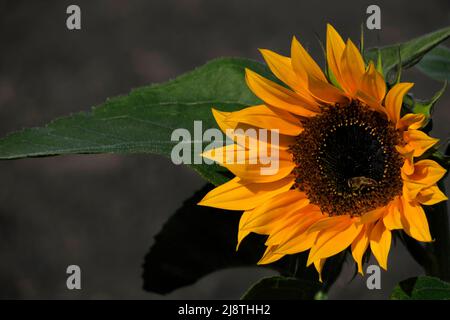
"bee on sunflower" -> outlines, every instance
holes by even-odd
[[[283,86],[246,69],[246,80],[250,90],[264,102],[235,112],[212,111],[217,122],[224,132],[241,128],[260,128],[279,131],[280,137],[277,145],[279,170],[271,175],[261,174],[262,163],[228,164],[223,156],[230,152],[242,152],[242,147],[230,148],[226,146],[205,152],[202,156],[216,161],[231,171],[236,177],[211,191],[198,204],[223,209],[244,211],[239,224],[238,245],[251,232],[267,235],[266,250],[258,264],[269,264],[285,256],[309,250],[307,265],[314,265],[320,274],[326,259],[350,247],[359,272],[363,273],[363,256],[369,248],[382,268],[387,268],[393,230],[404,230],[410,237],[422,242],[433,241],[422,205],[432,205],[448,199],[436,185],[447,171],[436,162],[424,158],[425,152],[439,142],[422,131],[427,119],[423,114],[401,114],[403,98],[414,84],[399,82],[387,90],[385,79],[372,62],[366,64],[359,50],[349,38],[346,43],[331,25],[327,25],[326,56],[328,70],[325,74],[297,39],[293,37],[290,58],[268,50],[260,50],[273,74],[287,86]],[[244,151],[248,161],[249,153]]]

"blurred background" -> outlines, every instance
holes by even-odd
[[[40,126],[57,117],[80,111],[86,111],[110,97],[129,92],[131,88],[157,82],[164,82],[220,56],[238,56],[261,60],[257,48],[268,48],[285,54],[289,52],[291,37],[295,34],[316,58],[323,57],[314,33],[324,39],[326,22],[331,22],[342,35],[359,41],[361,23],[365,21],[367,5],[378,4],[381,8],[382,32],[366,30],[366,47],[404,41],[450,24],[450,2],[446,0],[419,2],[406,0],[388,1],[261,1],[224,0],[220,1],[194,0],[147,1],[141,0],[55,1],[4,1],[0,3],[0,135],[29,126]],[[165,158],[149,155],[122,156],[110,155],[92,155],[18,160],[0,162],[0,297],[27,299],[99,299],[208,299],[239,298],[246,288],[261,277],[273,273],[256,268],[236,268],[213,273],[192,286],[180,289],[166,296],[148,293],[142,290],[141,267],[144,257],[167,218],[190,196],[204,184],[201,178],[187,167],[173,165]],[[386,299],[397,281],[423,272],[398,242],[392,249],[389,258],[389,272],[382,272],[382,290],[367,290],[365,278],[357,276],[353,281],[354,263],[347,263],[342,274],[330,291],[330,299]],[[450,90],[436,106],[433,135],[441,138],[450,135]],[[414,69],[405,73],[402,79],[417,82],[413,90],[417,97],[429,98],[442,86]],[[82,272],[82,290],[69,291],[66,287],[66,267],[71,264],[80,265]],[[81,7],[81,31],[69,31],[66,27],[66,7],[74,3]]]

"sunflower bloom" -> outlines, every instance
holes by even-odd
[[[307,265],[314,265],[319,274],[327,258],[349,248],[361,274],[364,255],[369,248],[382,268],[387,269],[393,229],[403,230],[411,237],[422,242],[433,241],[422,205],[432,205],[448,199],[438,188],[437,183],[447,171],[434,161],[424,158],[425,152],[439,141],[420,130],[427,122],[423,114],[401,114],[403,97],[412,87],[413,83],[398,83],[388,90],[383,75],[378,72],[372,62],[366,64],[359,50],[351,40],[344,41],[332,26],[327,25],[326,53],[328,72],[324,73],[296,38],[292,40],[291,57],[286,57],[268,50],[260,50],[271,71],[285,86],[269,80],[247,69],[246,80],[249,87],[264,103],[235,112],[222,112],[213,109],[213,114],[222,131],[250,128],[279,131],[279,143],[273,144],[256,136],[259,148],[270,146],[277,151],[278,171],[269,175],[260,173],[267,163],[249,162],[254,155],[248,148],[237,143],[208,151],[202,155],[227,168],[235,175],[233,179],[209,192],[199,204],[223,209],[244,211],[239,224],[238,245],[251,232],[267,235],[266,250],[258,264],[269,264],[285,256],[309,250]],[[229,155],[244,157],[245,163],[228,163]]]

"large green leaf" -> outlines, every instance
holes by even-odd
[[[187,128],[191,133],[191,138],[194,139],[193,130],[195,120],[202,120],[203,130],[217,127],[211,113],[212,107],[227,111],[232,111],[260,102],[250,91],[245,84],[244,69],[249,68],[268,77],[271,77],[266,67],[258,62],[242,59],[224,58],[215,60],[193,71],[167,83],[134,89],[130,94],[110,99],[101,105],[93,108],[91,112],[84,112],[58,119],[41,128],[26,129],[9,135],[0,140],[0,159],[13,159],[29,157],[48,156],[81,153],[116,153],[120,154],[141,153],[151,153],[170,156],[172,148],[177,142],[171,141],[171,133],[178,128]],[[220,184],[227,180],[223,170],[216,165],[192,165],[195,169],[209,181],[215,184]],[[190,148],[194,155],[194,148]]]
[[[450,81],[450,49],[445,46],[438,46],[425,55],[422,60],[418,63],[416,67],[421,71],[430,77],[436,80],[441,81]]]
[[[384,75],[388,75],[388,73],[396,68],[400,63],[404,69],[412,66],[419,62],[422,57],[435,47],[450,37],[450,27],[447,27],[411,40],[406,42],[378,48],[372,48],[366,51],[364,55],[367,61],[371,60],[376,62],[377,60],[378,51],[380,53],[383,67]]]
[[[396,300],[450,300],[450,284],[439,279],[434,277],[423,276],[408,279],[401,282],[394,289],[391,295],[391,299]]]

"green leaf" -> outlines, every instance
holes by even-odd
[[[439,81],[450,81],[450,48],[443,46],[438,46],[432,50],[426,55],[423,58],[416,66],[420,71],[432,78]]]
[[[422,57],[435,47],[450,37],[450,26],[411,40],[406,42],[378,48],[372,48],[364,52],[364,54],[366,61],[377,61],[377,51],[380,50],[383,67],[384,75],[388,75],[391,71],[395,70],[401,62],[402,68],[408,68],[419,62]]]
[[[245,85],[244,69],[249,68],[267,77],[271,77],[267,67],[257,62],[243,59],[223,58],[212,61],[191,72],[166,83],[139,88],[127,95],[109,99],[101,105],[93,108],[91,112],[84,112],[58,119],[41,128],[26,129],[9,135],[0,140],[0,159],[15,159],[28,157],[49,156],[80,153],[116,153],[120,154],[143,153],[150,153],[170,156],[172,148],[177,142],[171,141],[171,133],[178,128],[185,128],[190,131],[192,140],[194,140],[193,128],[195,120],[202,120],[203,130],[217,127],[211,112],[212,107],[227,111],[234,111],[260,102]],[[216,165],[192,165],[196,170],[209,181],[217,185],[227,181],[226,171]],[[192,159],[195,152],[192,146]]]
[[[441,89],[437,92],[436,92],[434,96],[427,100],[423,100],[414,98],[412,94],[405,95],[403,102],[406,109],[403,113],[414,113],[418,114],[420,113],[424,114],[428,118],[430,118],[433,112],[433,109],[435,105],[439,100],[445,92],[447,87],[447,82],[445,81]]]
[[[319,282],[314,282],[296,278],[276,276],[274,277],[264,278],[251,287],[242,297],[243,300],[311,300],[315,298],[316,294],[320,291],[321,287]]]
[[[395,287],[391,295],[391,299],[396,300],[450,300],[450,283],[444,282],[438,278],[426,276],[417,277],[408,279],[401,282]]]

